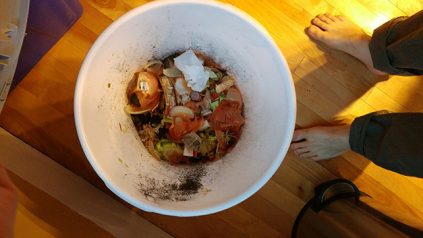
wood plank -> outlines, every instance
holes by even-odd
[[[420,0],[390,0],[390,2],[407,15],[410,16],[414,14],[423,9],[423,2]]]
[[[24,214],[28,217],[33,217],[33,221],[44,231],[58,237],[131,237],[135,234],[143,234],[147,237],[159,237],[166,238],[171,237],[111,197],[101,191],[41,153],[0,128],[0,152],[2,161],[11,173],[13,181],[19,189],[20,207],[20,214]],[[17,234],[24,234],[23,231]]]
[[[423,76],[408,76],[410,77],[392,76],[389,80],[382,82],[377,85],[377,88],[403,107],[401,111],[408,112],[419,112],[423,111]]]
[[[29,229],[23,224],[17,223],[18,226],[15,229],[17,237],[25,237],[25,232],[28,237],[36,237],[37,232],[42,234],[48,234],[52,237],[57,237],[61,236],[66,237],[81,237],[86,236],[106,238],[112,238],[112,235],[90,220],[79,214],[44,192],[13,173],[10,173],[14,183],[19,187],[19,199],[20,203],[18,210],[24,221],[31,221],[35,224],[31,226],[39,229]],[[27,234],[34,231],[36,232],[34,235]]]

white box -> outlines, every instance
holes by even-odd
[[[2,0],[0,3],[0,113],[3,107],[10,88],[17,64],[18,58],[22,45],[25,34],[29,8],[29,0]]]

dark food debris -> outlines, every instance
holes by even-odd
[[[180,176],[176,182],[168,182],[164,180],[159,180],[152,178],[146,177],[144,182],[139,184],[139,191],[147,197],[156,200],[181,201],[187,201],[203,187],[201,180],[206,174],[204,167],[201,166],[188,171],[184,174]]]

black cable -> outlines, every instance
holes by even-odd
[[[312,199],[308,201],[303,208],[302,208],[297,216],[295,221],[291,232],[291,236],[292,238],[296,238],[297,233],[299,224],[301,220],[305,214],[306,211],[311,207],[313,203],[313,199]]]
[[[335,201],[343,199],[355,198],[357,204],[358,200],[359,202],[359,197],[361,193],[356,185],[350,181],[345,179],[335,179],[318,185],[315,189],[315,194],[313,198],[308,201],[300,211],[295,220],[291,233],[291,238],[296,238],[297,236],[298,229],[300,222],[304,216],[307,210],[310,208],[316,213],[327,206]],[[344,192],[345,190],[339,194],[335,194],[329,198],[325,199],[325,193],[331,188],[335,185],[339,185],[340,184],[344,184],[348,185],[352,188],[353,192]]]

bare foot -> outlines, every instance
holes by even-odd
[[[305,129],[299,129],[294,132],[293,141],[291,144],[291,148],[298,157],[307,159],[318,160],[327,159],[335,157],[341,154],[350,149],[349,140],[350,125],[345,125],[341,126],[321,127],[316,127]]]
[[[372,73],[379,75],[385,75],[387,74],[374,68],[369,48],[369,44],[371,37],[365,33],[362,29],[342,16],[335,16],[328,14],[321,14],[312,19],[312,25],[306,29],[306,33],[313,39],[322,42],[331,47],[345,52],[355,57],[364,63]]]

